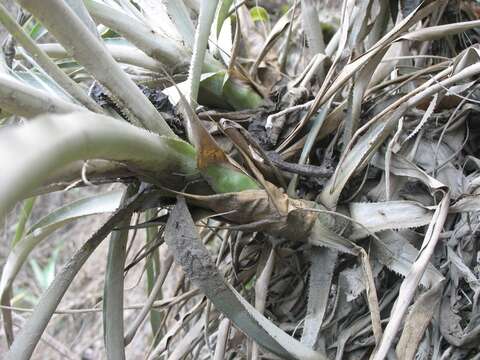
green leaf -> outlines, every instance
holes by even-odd
[[[164,1],[168,15],[181,35],[183,39],[189,47],[193,47],[194,39],[195,29],[190,17],[188,10],[183,1],[173,0]]]
[[[43,269],[45,290],[52,283],[55,277],[55,270],[56,264],[58,257],[59,252],[61,247],[57,247],[53,252],[48,262],[46,267]]]
[[[71,100],[68,96],[57,84],[53,79],[53,78],[43,73],[39,73],[39,72],[29,69],[26,71],[17,71],[12,74],[23,84],[28,85],[38,90],[55,96],[67,102],[71,102]]]
[[[107,222],[90,237],[83,245],[67,262],[63,267],[47,290],[42,295],[33,312],[21,329],[9,350],[5,355],[3,359],[10,360],[27,360],[31,358],[33,352],[54,312],[58,306],[62,298],[79,271],[94,251],[115,227],[135,210],[145,201],[148,195],[143,192],[130,199],[121,202],[125,205],[112,215]]]
[[[256,6],[250,9],[250,13],[251,17],[254,22],[260,21],[264,22],[269,21],[269,15],[265,8],[264,8],[260,6]]]
[[[257,279],[255,274],[244,286],[245,290],[250,291],[248,290],[254,289],[255,284]]]
[[[146,259],[146,273],[147,289],[149,296],[151,293],[155,283],[155,279],[159,276],[161,272],[160,265],[160,258],[158,248],[152,252],[152,254]],[[152,334],[156,334],[160,329],[162,317],[162,314],[154,309],[152,309],[149,314],[150,318],[150,325],[152,330]],[[156,239],[158,231],[158,226],[146,227],[146,242],[150,247]],[[146,221],[150,221],[156,217],[156,213],[153,209],[145,211],[145,217]],[[156,300],[160,300],[162,296],[160,292],[156,297]],[[156,345],[160,339],[156,337],[154,341]]]
[[[41,268],[37,261],[35,259],[31,259],[30,262],[30,264],[34,274],[36,280],[42,290],[45,290],[46,287],[44,286],[42,269]]]
[[[222,0],[221,3],[217,16],[216,31],[216,33],[217,39],[220,34],[224,21],[227,19],[229,12],[231,6],[233,2],[233,0]]]
[[[123,311],[124,297],[124,271],[128,238],[128,229],[113,231],[110,237],[106,272],[105,277],[103,307],[103,319],[104,339],[105,347],[108,359],[125,359],[124,330],[124,315]],[[129,198],[135,194],[137,187],[130,184],[124,193],[124,197]],[[132,218],[132,212],[117,225],[124,228],[129,226]]]
[[[35,259],[30,259],[30,264],[34,273],[35,278],[38,284],[42,290],[46,290],[51,283],[54,279],[55,275],[55,268],[57,257],[58,259],[59,247],[53,251],[50,257],[48,262],[45,267],[42,268]]]
[[[239,110],[250,109],[259,107],[263,105],[264,101],[258,93],[245,83],[235,79],[228,75],[227,71],[222,71],[202,75],[201,86],[202,92],[199,96],[200,103],[205,104],[216,104],[224,107],[226,102],[232,109]]]
[[[27,31],[32,38],[32,39],[37,40],[38,40],[45,35],[48,31],[43,26],[40,22],[36,21],[35,22],[31,28],[30,31]],[[30,23],[28,22],[24,25],[26,26]]]
[[[24,238],[15,244],[8,256],[2,272],[0,283],[0,299],[6,289],[10,287],[20,269],[30,253],[39,243],[45,239],[56,230],[71,222],[83,217],[106,212],[111,212],[118,208],[122,195],[122,191],[115,191],[104,194],[85,198],[64,206],[54,211],[41,219],[26,232]],[[35,273],[37,267],[33,261],[32,266]]]
[[[29,218],[33,208],[36,198],[37,197],[32,197],[27,199],[23,202],[22,209],[20,213],[20,217],[18,222],[17,225],[14,239],[11,246],[15,246],[23,237],[25,230],[26,224]]]

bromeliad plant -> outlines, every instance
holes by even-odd
[[[471,99],[478,91],[479,49],[463,46],[462,35],[477,40],[475,11],[465,5],[460,14],[470,16],[470,20],[448,24],[449,1],[425,1],[415,6],[389,1],[344,1],[339,28],[330,35],[320,20],[315,1],[294,1],[289,8],[269,14],[265,8],[235,1],[63,0],[16,0],[24,12],[19,22],[0,4],[0,21],[9,33],[0,80],[0,104],[3,126],[0,132],[0,217],[4,216],[21,200],[24,208],[0,280],[3,324],[9,347],[6,359],[29,359],[71,282],[100,243],[110,235],[102,303],[105,351],[109,359],[125,359],[125,350],[149,316],[154,337],[146,357],[175,359],[204,356],[265,358],[269,352],[286,359],[371,358],[384,360],[394,343],[400,359],[410,359],[426,350],[456,352],[425,333],[428,327],[438,326],[450,346],[471,348],[476,329],[459,337],[449,334],[447,325],[430,324],[451,275],[439,272],[433,252],[441,237],[465,229],[479,203],[476,172],[464,173],[456,167],[464,155],[476,165],[475,148],[462,141],[467,116],[478,111]],[[11,300],[14,280],[33,249],[54,231],[80,218],[108,212],[113,215],[75,252],[54,279],[19,332],[13,333]],[[60,208],[27,227],[36,196],[73,187],[111,182],[124,183],[125,189],[82,199]],[[128,327],[124,323],[124,272],[145,260],[148,297]],[[449,245],[443,256],[456,265],[456,287],[460,272],[469,285],[462,293],[473,294],[472,315],[478,304],[478,279],[462,254]],[[161,290],[174,261],[181,266],[188,280],[181,279],[175,299],[161,300]],[[147,248],[127,265],[129,233],[145,228]],[[430,53],[445,44],[445,38],[451,42],[445,53]],[[295,41],[304,35],[308,41],[308,52]],[[144,222],[132,226],[132,214],[139,213]],[[410,305],[420,284],[422,289],[408,313]],[[449,302],[442,312],[446,317],[452,312]],[[160,263],[159,246],[167,252]],[[153,309],[163,306],[166,310],[161,315]],[[460,175],[467,187],[458,187]],[[418,197],[406,192],[414,187]],[[474,316],[463,319],[474,324]],[[420,251],[415,247],[422,236]]]

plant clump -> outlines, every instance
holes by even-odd
[[[61,356],[167,359],[479,359],[480,350],[479,296],[480,292],[479,193],[480,148],[479,138],[480,8],[476,0],[350,1],[277,0],[273,1],[193,0],[171,1],[127,0],[16,0],[18,6],[0,6],[0,20],[6,34],[0,65],[0,217],[5,218],[19,202],[18,223],[4,237],[12,239],[6,258],[1,260],[0,297],[7,360],[28,359],[39,354],[39,340],[49,341]],[[107,220],[56,270],[60,249],[53,249],[50,261],[35,259],[35,250],[54,236],[54,232],[82,219],[105,215]],[[99,314],[101,344],[91,351],[61,344],[68,336],[55,330],[55,338],[45,332],[53,316]],[[79,293],[75,309],[61,307],[66,293],[105,239],[108,245],[104,262],[96,275],[101,285],[93,303]],[[88,187],[94,192],[36,218],[31,216],[46,194]],[[15,284],[29,262],[42,294],[24,299]],[[142,303],[134,303],[128,294],[133,275]],[[30,312],[19,330],[14,325],[19,311]],[[106,192],[103,184],[121,184]]]

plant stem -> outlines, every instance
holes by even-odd
[[[144,174],[174,188],[183,183],[186,176],[197,174],[194,149],[189,144],[179,140],[158,136],[121,121],[104,116],[85,112],[61,116],[39,118],[21,127],[3,130],[0,145],[0,162],[3,168],[0,178],[0,218],[17,201],[40,185],[55,171],[76,160],[105,159],[123,162],[138,173]]]
[[[200,13],[197,28],[195,34],[195,38],[192,59],[191,61],[188,79],[189,89],[189,100],[192,106],[197,102],[198,94],[200,83],[200,79],[206,51],[208,43],[208,39],[218,3],[218,0],[203,0],[201,3]]]

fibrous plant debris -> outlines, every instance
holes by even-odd
[[[0,105],[4,130],[0,128],[0,216],[4,216],[18,201],[25,201],[0,280],[0,296],[8,359],[29,359],[54,313],[103,312],[104,349],[109,359],[125,359],[126,349],[149,319],[149,348],[143,354],[146,359],[480,359],[480,216],[480,149],[478,145],[480,107],[480,5],[477,1],[455,0],[420,1],[346,0],[339,4],[306,0],[280,1],[129,1],[123,0],[49,1],[17,0],[23,9],[17,20],[0,4],[0,21],[8,31],[0,80]],[[15,279],[33,249],[56,230],[80,218],[113,211],[111,217],[67,262],[35,305],[32,314],[18,333],[13,327],[14,315],[29,305],[15,297]],[[69,285],[93,251],[111,233],[101,307],[77,309],[57,308]],[[127,188],[75,201],[32,223],[28,222],[36,197],[46,192],[119,182]],[[134,267],[144,267],[147,293],[143,304],[130,304],[123,283]],[[125,309],[138,309],[129,322],[125,320]],[[140,232],[145,246],[134,246]]]

